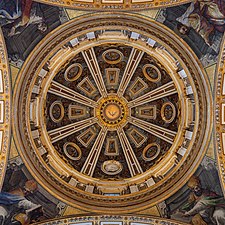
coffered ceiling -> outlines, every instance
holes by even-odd
[[[189,168],[197,168],[205,152],[212,125],[211,100],[209,85],[205,73],[197,59],[189,48],[179,37],[170,34],[167,28],[149,19],[142,22],[142,17],[129,14],[110,13],[102,13],[84,17],[78,21],[74,20],[69,22],[58,28],[39,43],[24,65],[20,73],[20,77],[15,89],[14,101],[15,107],[14,114],[15,134],[17,145],[23,146],[20,152],[27,167],[42,185],[54,195],[72,204],[84,209],[90,209],[100,212],[110,212],[112,208],[117,212],[133,211],[153,205],[175,192],[193,174],[194,170]]]

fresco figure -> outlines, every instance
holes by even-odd
[[[14,22],[21,17],[21,19],[24,25],[29,21],[31,10],[32,4],[32,0],[9,0],[2,0],[0,3],[0,17],[2,22],[1,25],[4,25],[8,23],[12,23]],[[3,22],[4,20],[4,24]]]
[[[224,225],[225,223],[225,202],[224,198],[218,195],[214,192],[209,190],[203,189],[199,178],[195,176],[191,177],[187,184],[190,190],[192,191],[189,197],[188,202],[188,203],[183,206],[182,209],[186,211],[183,215],[187,217],[192,216],[192,220],[191,220],[193,225],[205,225],[209,224],[218,225]]]
[[[9,24],[13,25],[12,26],[10,32],[9,31],[8,36],[12,36],[20,33],[19,28],[28,26],[30,24],[37,24],[37,28],[42,32],[44,32],[47,30],[47,26],[44,21],[42,15],[38,15],[37,10],[37,3],[36,5],[32,4],[32,0],[19,0],[15,1],[9,0],[4,0],[0,2],[0,24],[3,26]]]
[[[176,19],[180,24],[178,26],[178,30],[179,30],[181,34],[186,34],[188,31],[191,26],[204,40],[210,46],[212,43],[210,36],[213,35],[216,30],[220,32],[224,32],[225,28],[225,1],[223,0],[198,0],[196,1],[191,3],[184,14],[180,17]]]
[[[23,188],[18,188],[8,193],[6,192],[1,192],[0,195],[0,225],[8,224],[19,225],[26,225],[30,223],[32,218],[35,215],[33,214],[38,212],[39,216],[42,214],[42,209],[41,205],[36,204],[28,200],[26,197],[30,194],[37,190],[37,183],[33,180],[28,180],[25,184]]]

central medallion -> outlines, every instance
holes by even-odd
[[[103,116],[105,116],[109,121],[109,123],[113,123],[116,122],[117,119],[122,116],[121,107],[120,109],[119,105],[113,103],[109,103],[103,110]]]
[[[123,127],[126,124],[129,111],[128,109],[126,100],[124,98],[120,98],[116,95],[110,95],[105,98],[101,98],[98,103],[98,106],[95,111],[100,126],[104,126],[111,130],[115,130],[119,127]]]

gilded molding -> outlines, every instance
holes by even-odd
[[[73,217],[67,217],[45,221],[46,222],[35,223],[35,225],[48,225],[61,224],[68,225],[77,224],[77,225],[81,224],[94,225],[92,224],[99,225],[108,225],[112,224],[117,225],[147,225],[145,224],[154,225],[164,224],[169,225],[189,225],[186,223],[180,222],[173,220],[162,218],[155,217],[131,216],[108,215],[96,216],[89,216],[85,215],[85,216],[76,217],[72,216]]]
[[[221,44],[221,49],[218,61],[216,73],[215,83],[214,102],[215,102],[214,109],[214,127],[215,125],[214,134],[214,138],[216,147],[217,159],[221,184],[223,191],[225,197],[225,36],[224,34],[223,40]]]
[[[11,110],[11,94],[10,75],[8,62],[7,53],[6,47],[3,34],[1,28],[0,29],[0,191],[2,187],[4,180],[7,165],[7,161],[9,153],[10,140],[11,124],[11,120],[10,116]]]
[[[14,119],[15,127],[19,127],[21,131],[14,129],[17,145],[25,147],[20,149],[21,155],[31,173],[36,177],[38,182],[46,188],[49,192],[72,205],[80,208],[97,212],[119,213],[123,213],[128,210],[132,212],[143,209],[156,204],[176,192],[180,186],[184,185],[197,168],[203,157],[207,148],[211,131],[212,121],[211,104],[212,100],[206,75],[197,58],[186,44],[165,27],[152,20],[145,20],[143,23],[143,17],[129,14],[119,14],[99,13],[89,17],[84,16],[80,21],[72,20],[58,28],[39,43],[23,66],[19,76],[24,78],[18,80],[14,97],[14,105],[18,107],[14,112]],[[38,151],[36,151],[37,146],[33,140],[38,138],[40,129],[42,136],[44,129],[36,128],[31,134],[28,121],[29,113],[27,107],[29,103],[30,96],[39,95],[39,90],[45,91],[45,88],[32,89],[36,76],[39,75],[43,77],[47,76],[48,72],[43,69],[43,65],[56,69],[55,65],[56,57],[68,54],[67,49],[68,42],[74,46],[72,50],[82,47],[82,42],[78,45],[76,45],[78,38],[85,36],[86,43],[91,45],[92,41],[87,38],[94,35],[96,40],[103,40],[108,39],[112,33],[105,33],[101,31],[107,29],[116,29],[118,35],[118,29],[123,31],[130,29],[134,34],[140,32],[140,37],[151,44],[154,40],[165,47],[155,49],[160,53],[167,50],[171,54],[177,59],[183,69],[179,71],[181,79],[186,81],[184,86],[181,91],[185,96],[194,94],[188,101],[193,101],[197,100],[195,108],[195,117],[185,124],[186,128],[180,135],[186,140],[184,148],[182,144],[177,142],[178,149],[176,153],[183,156],[180,162],[176,160],[176,154],[172,158],[161,170],[156,176],[161,178],[159,182],[155,184],[150,183],[146,190],[139,190],[138,193],[132,193],[115,197],[100,195],[81,190],[76,184],[83,181],[85,177],[80,176],[77,183],[75,178],[68,181],[61,179],[71,175],[62,167],[58,166],[58,159],[54,161],[51,154],[48,158],[44,158],[49,149],[40,147]],[[57,168],[59,175],[51,172],[51,167]],[[168,173],[167,172],[174,164],[177,165],[173,171]],[[147,182],[143,175],[139,175],[140,181]],[[143,40],[129,40],[134,44]],[[34,120],[32,126],[40,126]],[[90,186],[89,183],[85,183],[87,191]],[[192,113],[192,108],[189,108],[188,115]],[[46,78],[42,82],[49,82]],[[90,33],[86,35],[87,29]],[[143,44],[146,49],[146,42]],[[26,149],[26,151],[21,151],[21,149]],[[173,57],[168,56],[169,60]],[[51,164],[50,168],[47,163]],[[58,56],[55,52],[59,52]],[[190,146],[186,145],[190,142]]]
[[[82,0],[84,1],[76,0],[36,0],[34,1],[57,6],[70,8],[74,9],[89,10],[100,10],[98,11],[105,10],[113,10],[117,11],[119,10],[128,11],[133,11],[159,8],[168,7],[184,4],[191,2],[191,0]]]

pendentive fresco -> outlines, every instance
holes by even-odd
[[[0,225],[54,224],[117,225],[171,224],[218,225],[225,225],[224,138],[224,86],[224,58],[225,4],[224,0],[168,1],[64,1],[1,0],[0,5],[0,52]]]

